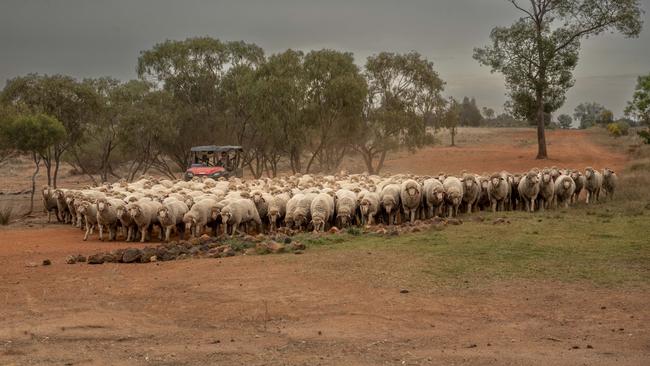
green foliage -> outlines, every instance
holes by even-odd
[[[637,36],[641,30],[641,8],[637,0],[560,0],[551,2],[547,0],[531,0],[528,6],[517,0],[510,0],[511,4],[524,15],[509,27],[495,27],[490,34],[492,45],[474,50],[474,58],[480,63],[491,68],[492,72],[500,72],[505,76],[509,97],[508,109],[517,117],[537,121],[539,146],[538,158],[547,158],[544,130],[548,115],[562,106],[566,98],[566,91],[574,84],[573,71],[577,64],[581,39],[599,34],[606,31],[615,30],[629,37]]]
[[[580,122],[579,127],[582,129],[589,128],[596,125],[605,125],[611,123],[613,120],[613,114],[603,106],[595,102],[580,103],[574,110],[574,118]]]
[[[561,128],[564,129],[570,129],[572,125],[573,121],[572,117],[566,114],[561,114],[563,115],[558,116],[558,122]]]
[[[38,114],[42,113],[55,118],[62,124],[65,130],[65,138],[41,152],[42,158],[47,170],[48,185],[56,186],[58,168],[64,153],[77,143],[83,136],[86,124],[97,110],[99,106],[97,95],[91,88],[69,76],[57,75],[53,76],[34,74],[12,79],[8,81],[0,97],[0,102],[11,106],[22,113]]]
[[[625,111],[626,115],[634,117],[640,122],[650,127],[650,74],[643,76],[639,76],[632,101],[629,101]]]
[[[3,133],[7,139],[11,142],[14,148],[26,153],[33,153],[41,155],[50,147],[64,140],[66,136],[66,131],[62,123],[55,118],[44,114],[36,114],[34,115],[21,115],[17,117],[12,121],[3,129]]]
[[[607,126],[608,131],[612,136],[616,137],[625,136],[629,134],[629,129],[630,127],[626,122],[622,121],[616,121],[618,122],[609,123]]]
[[[416,52],[401,54],[383,52],[367,58],[365,75],[368,85],[368,95],[363,114],[363,127],[354,139],[354,147],[363,157],[368,172],[372,174],[381,171],[387,154],[403,146],[412,149],[423,146],[429,139],[426,135],[426,125],[444,104],[441,94],[445,85],[433,67],[433,63]]]
[[[476,100],[473,98],[464,97],[462,102],[460,106],[461,109],[460,114],[460,126],[468,126],[477,127],[481,125],[483,121],[483,118],[480,111],[476,104]]]
[[[645,144],[650,144],[650,130],[646,129],[647,130],[642,130],[637,132],[638,136],[642,139]]]

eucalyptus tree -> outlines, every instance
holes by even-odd
[[[642,27],[642,11],[639,0],[506,0],[521,13],[521,17],[508,27],[495,27],[490,34],[491,44],[474,50],[474,58],[480,63],[491,68],[492,72],[500,72],[505,76],[506,84],[514,111],[520,116],[531,117],[530,102],[534,101],[534,118],[537,122],[538,148],[537,159],[548,159],[545,134],[545,116],[561,107],[566,98],[566,91],[574,85],[573,71],[577,65],[581,40],[609,31],[616,31],[628,37],[638,37]]]
[[[388,153],[401,147],[414,148],[422,146],[426,140],[426,122],[443,104],[441,93],[445,85],[433,67],[433,63],[416,52],[401,54],[383,52],[366,59],[365,74],[368,84],[368,92],[362,118],[363,126],[353,141],[354,149],[362,155],[367,171],[372,174],[380,173]]]

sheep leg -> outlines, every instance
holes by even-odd
[[[85,234],[83,240],[83,241],[87,241],[88,237],[90,233],[90,227],[87,223],[86,225],[86,229]]]
[[[170,237],[172,229],[172,226],[167,226],[165,229],[165,242],[169,242]]]
[[[141,235],[141,239],[140,242],[143,243],[145,242],[147,234],[147,230],[148,231],[146,226],[144,226],[140,228]]]
[[[535,199],[533,198],[531,198],[530,207],[530,212],[534,212],[535,208]]]
[[[104,241],[103,237],[104,225],[100,224],[98,225],[99,227],[99,239],[100,241]]]

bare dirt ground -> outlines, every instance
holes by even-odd
[[[547,145],[549,160],[541,161],[535,159],[537,152],[537,138],[535,129],[461,128],[457,137],[457,147],[450,147],[446,131],[438,135],[443,139],[442,144],[420,150],[414,154],[401,153],[397,158],[386,161],[386,170],[393,173],[404,172],[423,175],[444,172],[448,174],[457,174],[464,170],[480,174],[506,170],[514,173],[527,171],[535,167],[540,168],[553,166],[580,169],[590,166],[600,169],[607,167],[617,170],[622,169],[628,159],[623,150],[615,151],[603,148],[593,136],[599,131],[585,130],[559,130],[547,131]]]
[[[432,287],[400,280],[390,269],[403,264],[401,258],[372,253],[356,253],[358,266],[338,266],[350,252],[309,249],[302,255],[241,256],[224,259],[203,259],[143,264],[66,265],[65,257],[72,254],[89,254],[131,245],[124,243],[83,242],[80,230],[60,224],[45,225],[43,215],[26,223],[0,229],[0,365],[81,365],[85,364],[166,365],[202,364],[241,365],[633,365],[650,365],[650,293],[648,287],[597,287],[587,284],[529,281],[501,281],[497,283]],[[533,159],[536,145],[526,142],[532,137],[524,130],[520,147],[485,144],[481,147],[446,148],[438,147],[389,162],[388,168],[433,174],[439,171],[524,170],[540,164]],[[573,154],[548,164],[583,167],[587,165],[621,167],[626,161],[625,155],[599,146],[577,131],[560,131],[549,146],[552,158],[562,151]],[[387,270],[381,274],[364,271],[364,261],[379,262]],[[48,267],[40,264],[46,257],[54,263]]]

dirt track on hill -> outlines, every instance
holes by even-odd
[[[547,139],[549,160],[536,160],[537,150],[536,132],[532,129],[521,129],[500,133],[498,129],[494,129],[493,133],[478,143],[471,142],[465,143],[461,141],[457,147],[437,146],[423,149],[411,155],[405,155],[386,162],[386,170],[392,173],[403,172],[425,175],[431,175],[440,173],[455,174],[465,171],[481,174],[497,172],[503,170],[515,173],[527,171],[535,167],[539,168],[555,166],[565,168],[583,169],[589,165],[599,169],[606,167],[621,171],[628,159],[624,153],[611,151],[601,146],[590,136],[591,131],[577,130],[563,130],[547,131]]]
[[[86,254],[127,246],[123,243],[82,242],[79,230],[60,225],[52,225],[41,228],[0,230],[0,364],[133,364],[175,365],[182,364],[265,365],[433,365],[437,364],[540,365],[646,365],[650,357],[648,295],[645,289],[606,289],[558,283],[522,282],[502,282],[496,285],[461,288],[409,288],[409,294],[376,278],[369,279],[362,271],[352,269],[344,276],[326,263],[336,262],[339,252],[307,251],[302,255],[241,256],[223,259],[202,259],[144,264],[67,265],[64,261],[68,254]],[[385,261],[386,268],[397,265],[400,259],[369,255],[369,260]],[[48,267],[39,265],[46,258],[54,263]]]

